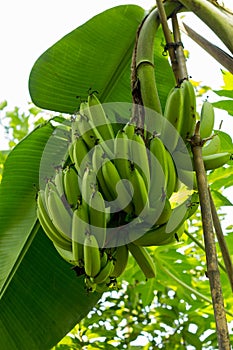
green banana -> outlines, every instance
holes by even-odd
[[[101,268],[99,273],[93,278],[94,283],[100,284],[105,282],[110,277],[112,273],[114,268],[114,264],[113,260],[108,260],[104,267]]]
[[[220,167],[229,162],[232,158],[232,154],[228,152],[221,152],[223,153],[219,153],[210,155],[203,156],[203,160],[204,164],[206,170],[212,170]]]
[[[162,202],[160,205],[163,205],[163,209],[158,219],[156,220],[155,225],[161,225],[168,222],[169,219],[172,213],[172,210],[170,202],[168,198],[162,199],[164,198],[161,198],[161,202],[163,200],[165,201],[164,205]]]
[[[98,243],[94,235],[90,234],[91,235],[86,235],[84,242],[84,267],[86,275],[90,277],[94,277],[97,276],[100,271],[101,267],[101,263],[100,254]]]
[[[178,177],[182,183],[186,185],[188,189],[192,189],[197,190],[197,184],[196,175],[195,171],[191,171],[183,169],[180,168],[178,171]]]
[[[167,198],[170,198],[173,193],[174,192],[176,191],[177,183],[177,173],[175,165],[173,160],[173,156],[171,154],[168,150],[166,150],[166,154],[168,169],[168,180],[167,184],[166,193]]]
[[[129,140],[132,140],[133,138],[134,133],[135,135],[135,125],[133,123],[129,122],[127,122],[123,128],[123,130],[127,136]]]
[[[56,228],[61,234],[62,235],[69,238],[71,237],[72,217],[70,213],[66,208],[62,200],[59,196],[59,194],[55,191],[51,190],[48,194],[48,200],[47,198],[48,206],[48,212],[51,219],[51,220]]]
[[[93,124],[96,125],[96,128],[101,136],[102,136],[103,140],[114,139],[114,134],[112,126],[108,119],[102,106],[99,100],[94,93],[91,93],[88,97],[88,114]]]
[[[91,121],[89,120],[87,112],[88,111],[88,107],[86,102],[82,102],[80,105],[80,111],[78,115],[76,117],[76,122],[78,126],[79,135],[82,136],[83,139],[87,145],[89,149],[93,148],[96,144],[102,141],[103,141],[102,138],[98,132],[98,131]]]
[[[89,203],[89,217],[91,229],[91,233],[96,237],[99,247],[101,248],[104,246],[106,238],[106,224],[107,226],[106,217],[106,212],[105,203],[102,194],[98,191],[94,191],[91,195]]]
[[[90,234],[90,230],[88,213],[86,209],[86,207],[81,204],[74,212],[73,214],[72,225],[72,246],[73,256],[76,263],[79,267],[83,267],[84,253],[84,243],[86,236]]]
[[[187,219],[193,215],[197,209],[199,205],[198,198],[198,193],[194,192],[191,196],[178,206],[174,208],[168,222],[162,225],[153,228],[147,231],[146,233],[135,239],[135,233],[132,229],[129,233],[128,239],[137,245],[144,246],[159,246],[167,243],[165,242],[175,241],[175,234]]]
[[[149,209],[149,198],[147,188],[143,178],[139,171],[135,166],[131,170],[129,179],[133,187],[132,201],[134,208],[134,212],[136,216],[141,216],[139,217],[146,215]]]
[[[161,133],[161,139],[164,143],[167,149],[172,153],[175,149],[179,140],[179,136],[181,125],[182,125],[184,101],[184,96],[180,87],[175,87],[171,89],[171,90],[167,98],[164,111],[164,122],[162,126]]]
[[[134,243],[130,243],[127,245],[130,252],[134,258],[144,274],[147,280],[149,278],[154,278],[156,275],[156,268],[154,262],[147,249],[144,247],[136,245]]]
[[[64,172],[64,186],[65,194],[67,201],[72,208],[75,208],[77,205],[81,200],[81,192],[79,186],[78,175],[74,169],[74,168],[69,166],[69,167],[66,168]]]
[[[202,149],[202,156],[210,155],[218,153],[222,152],[221,151],[221,142],[220,138],[218,134],[214,134],[212,137],[212,139],[207,141],[203,146]]]
[[[111,277],[116,278],[120,276],[124,271],[127,265],[129,253],[127,245],[120,245],[122,246],[117,246],[113,256],[114,262],[114,268],[111,274]]]
[[[86,276],[84,280],[84,281],[86,288],[86,289],[88,293],[91,292],[95,292],[97,289],[97,284],[92,281],[92,279],[87,276]]]
[[[220,152],[222,153],[210,154],[205,154],[202,156],[204,164],[206,170],[212,170],[222,166],[227,163],[232,159],[232,154],[228,152]],[[174,152],[173,156],[177,167],[177,171],[179,171],[179,169],[182,169],[190,171],[194,169],[193,158],[193,154],[191,153],[185,153],[178,151]]]
[[[63,178],[64,176],[63,171],[62,169],[58,169],[56,172],[55,178],[54,179],[54,183],[56,187],[56,189],[58,192],[61,198],[64,194],[64,185]]]
[[[72,146],[73,154],[73,159],[75,166],[76,169],[80,175],[83,173],[83,169],[85,169],[85,168],[90,161],[90,157],[88,155],[88,150],[89,152],[87,145],[84,140],[82,136],[78,136],[74,142],[73,143],[73,148]]]
[[[168,183],[168,179],[169,175],[168,170],[168,166],[167,157],[166,153],[167,151],[161,139],[156,135],[150,140],[150,151],[154,156],[159,163],[157,165],[155,161],[153,165],[152,162],[152,157],[150,157],[151,162],[150,163],[150,167],[153,174],[153,170],[152,167],[155,166],[154,172],[154,176],[156,177],[152,177],[152,179],[154,178],[158,179],[158,177],[161,172],[161,170],[157,168],[160,164],[163,174],[162,175],[164,178],[162,182],[164,183],[163,188],[164,192],[166,192],[166,190]]]
[[[102,170],[103,177],[105,181],[108,188],[109,192],[113,193],[117,209],[118,210],[123,210],[127,213],[132,213],[133,209],[133,207],[131,201],[131,197],[122,181],[120,176],[114,164],[109,159],[105,159],[105,161],[103,162],[101,170]]]
[[[98,186],[97,181],[96,174],[92,168],[88,166],[85,170],[83,174],[82,182],[81,186],[82,200],[82,205],[89,206],[89,201],[91,197],[92,193],[98,190]]]
[[[97,178],[100,190],[103,195],[104,199],[110,202],[111,201],[114,199],[114,195],[110,192],[107,186],[104,178],[102,172],[101,168],[103,163],[106,159],[105,153],[101,146],[102,145],[96,145],[93,150],[92,157],[92,162],[93,170],[95,171]]]
[[[70,159],[72,164],[76,163],[75,162],[73,154],[74,150],[75,140],[74,142],[70,142],[68,147],[68,151]]]
[[[101,254],[101,269],[105,266],[108,260],[108,255],[106,251],[102,251]]]
[[[147,190],[149,191],[150,185],[150,173],[149,156],[149,152],[142,137],[139,133],[135,133],[133,136],[133,142],[130,143],[131,147],[131,158],[135,166],[138,170],[139,172],[142,176],[146,185]]]
[[[117,134],[114,141],[114,153],[115,157],[114,159],[114,163],[118,171],[121,178],[124,179],[129,179],[130,169],[131,165],[130,158],[130,141],[127,136],[126,132],[120,129],[117,133]]]
[[[212,104],[209,101],[205,100],[202,105],[200,116],[200,136],[202,139],[210,137],[212,133],[214,127],[215,117],[214,108]]]
[[[53,224],[49,216],[46,208],[45,199],[45,193],[42,189],[38,192],[37,205],[37,215],[40,223],[44,231],[50,240],[58,246],[63,249],[69,251],[71,250],[71,242],[70,238],[65,235],[61,234],[60,233]]]
[[[195,92],[194,88],[192,84],[189,80],[185,79],[182,83],[180,87],[181,91],[182,94],[183,92],[183,115],[181,119],[182,120],[180,128],[180,135],[183,139],[185,142],[193,136],[195,128],[196,122],[196,99]]]
[[[68,250],[62,248],[54,242],[53,243],[55,248],[59,254],[64,260],[70,264],[74,265],[75,266],[76,266],[76,262],[74,258],[73,253],[72,251]]]

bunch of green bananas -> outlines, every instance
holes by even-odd
[[[200,116],[200,136],[203,141],[202,153],[204,165],[206,170],[213,170],[219,167],[221,167],[232,159],[232,154],[221,149],[221,140],[217,131],[215,133],[214,129],[215,115],[213,105],[207,100],[205,100],[202,105]],[[177,126],[177,130],[184,141],[188,142],[194,131],[196,123],[196,113],[195,94],[191,82],[186,80],[181,84],[180,88],[174,88],[168,97],[165,110],[171,111],[172,107],[179,112],[178,117],[175,124],[179,125],[180,120],[180,126]],[[189,188],[197,189],[196,176],[193,167],[193,157],[190,145],[187,143],[184,150],[183,145],[175,140],[171,145],[172,155],[176,166],[176,170],[178,174],[179,180]],[[167,114],[169,122],[174,123],[174,121],[170,115],[170,113]],[[175,105],[176,94],[179,95],[180,100]],[[174,94],[174,100],[171,98]],[[191,168],[190,165],[190,160],[191,162]]]
[[[146,132],[129,122],[115,134],[100,102],[94,93],[89,95],[87,102],[81,102],[79,113],[71,122],[71,140],[68,151],[69,155],[65,168],[57,169],[54,178],[47,180],[45,187],[39,191],[37,211],[39,221],[45,232],[54,245],[61,257],[74,266],[79,276],[84,273],[86,286],[89,291],[103,291],[116,285],[116,280],[125,270],[130,252],[147,278],[154,277],[156,273],[154,263],[146,247],[148,246],[169,244],[178,240],[184,230],[186,220],[198,209],[198,193],[193,191],[181,204],[174,206],[171,200],[172,194],[178,190],[180,178],[186,185],[185,179],[181,179],[180,169],[173,157],[179,150],[179,143],[181,138],[186,141],[193,133],[196,121],[195,94],[192,85],[189,81],[184,81],[180,88],[174,88],[169,95],[164,113],[164,120],[170,121],[163,124],[160,135],[152,131],[149,138],[145,137]],[[169,136],[171,123],[176,132]],[[206,129],[202,126],[201,131],[206,138]],[[183,156],[178,158],[184,160]]]

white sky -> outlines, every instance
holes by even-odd
[[[156,0],[98,0],[100,1],[87,0],[83,1],[79,0],[42,0],[38,1],[28,0],[8,0],[1,3],[0,38],[1,47],[0,64],[0,102],[6,99],[8,102],[8,109],[17,106],[26,109],[30,98],[28,90],[28,78],[32,67],[37,58],[46,50],[57,41],[65,35],[98,13],[115,6],[123,4],[135,4],[147,9],[156,4]],[[191,40],[184,35],[182,37],[185,48],[190,51],[190,58],[187,63],[189,73],[195,81],[200,81],[204,84],[211,86],[215,89],[219,89],[222,84],[222,76],[220,70],[221,66],[209,55]],[[187,13],[186,23],[206,37],[206,38],[224,48],[222,44],[210,30],[199,20]],[[232,8],[232,0],[224,0],[225,5]],[[0,149],[3,149],[3,141],[0,126]],[[229,120],[225,125],[231,124],[231,119],[227,118]]]
[[[0,101],[7,99],[10,105],[23,106],[30,98],[28,91],[28,79],[30,71],[36,59],[48,48],[65,35],[96,14],[114,6],[122,4],[136,4],[148,9],[155,4],[155,0],[102,0],[98,1],[88,0],[83,1],[77,0],[42,0],[38,1],[28,0],[9,0],[1,2],[0,39],[1,46],[0,65]],[[221,82],[220,65],[202,50],[198,50],[198,46],[184,36],[184,44],[191,52],[191,56],[189,66],[193,68],[189,72],[192,76],[194,80],[201,80],[217,88]],[[202,31],[200,21],[193,25]],[[232,0],[225,0],[225,4],[232,2]]]

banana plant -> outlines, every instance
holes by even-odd
[[[40,162],[47,143],[54,131],[54,122],[63,120],[53,118],[35,129],[16,146],[7,158],[0,188],[0,211],[1,215],[0,226],[0,333],[1,345],[4,350],[29,349],[50,349],[78,322],[84,318],[101,297],[101,293],[88,293],[84,288],[83,276],[77,276],[74,270],[58,255],[51,242],[46,236],[39,224],[36,213],[36,201],[40,178]],[[137,29],[147,14],[141,7],[133,5],[125,5],[113,8],[94,17],[84,24],[65,36],[42,54],[35,63],[29,76],[29,89],[32,100],[38,107],[57,112],[72,114],[78,109],[82,100],[86,99],[90,90],[98,90],[101,102],[131,102],[130,75],[130,67]],[[156,83],[162,110],[164,108],[167,95],[174,83],[172,71],[167,59],[162,55],[163,49],[161,45],[162,33],[159,29],[156,34],[157,39],[154,45],[154,50],[149,52],[150,58],[160,69],[155,71]],[[187,10],[195,12],[196,8],[191,8],[188,1],[168,1],[168,9],[180,9],[181,2]],[[225,32],[231,29],[221,21],[221,27],[217,33],[230,49],[231,45],[225,38]],[[56,150],[50,156],[56,156]],[[205,22],[211,27],[213,23]],[[203,21],[207,16],[205,11]],[[214,13],[211,7],[210,14]]]

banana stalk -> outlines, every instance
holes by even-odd
[[[145,19],[140,29],[136,50],[135,54],[136,56],[136,75],[140,82],[140,90],[143,103],[144,106],[152,109],[161,114],[162,112],[157,90],[155,77],[154,70],[154,45],[155,35],[160,23],[160,21],[157,9],[154,9]],[[164,4],[167,16],[169,16],[176,10],[180,9],[180,2],[169,2]]]
[[[229,50],[233,53],[233,43],[232,39],[233,35],[233,16],[231,15],[221,7],[209,1],[205,0],[178,0],[188,10],[194,13],[219,37]]]

